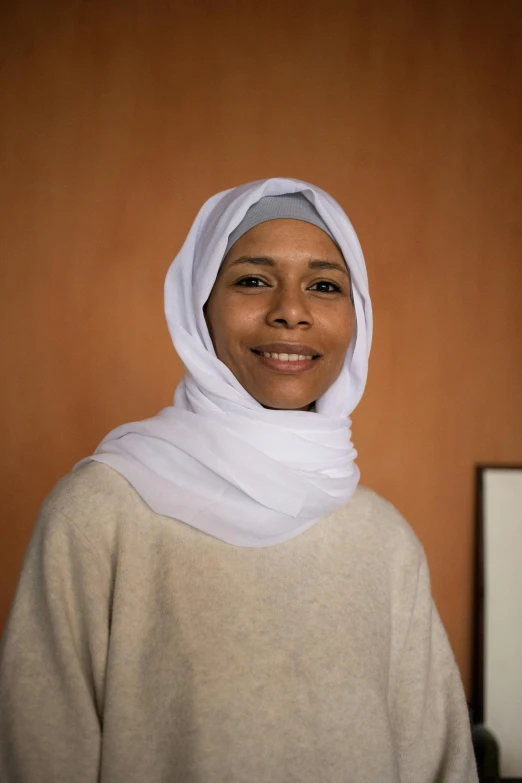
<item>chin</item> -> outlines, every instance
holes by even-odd
[[[258,396],[252,395],[265,408],[276,410],[305,410],[314,404],[316,398],[314,397],[310,399],[309,397],[297,399],[294,398],[290,399],[277,397],[276,399],[269,396]]]
[[[303,410],[314,404],[319,395],[318,390],[310,388],[310,384],[298,384],[294,382],[298,379],[288,379],[284,378],[282,383],[262,384],[250,383],[244,387],[251,396],[265,408],[277,410]],[[285,383],[285,381],[290,381],[290,383]]]

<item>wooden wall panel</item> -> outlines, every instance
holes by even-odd
[[[1,470],[0,624],[5,619],[40,502],[56,480],[118,423],[150,415],[169,402],[182,369],[172,350],[162,312],[162,279],[202,201],[216,191],[253,179],[276,175],[301,177],[326,188],[344,205],[358,232],[367,258],[375,308],[375,340],[367,393],[355,417],[354,430],[364,482],[391,499],[406,515],[427,549],[434,593],[464,677],[468,683],[471,632],[473,464],[479,461],[522,461],[522,266],[520,255],[521,6],[518,0],[429,0],[253,1],[138,2],[5,0],[1,10],[0,177],[2,409],[4,439]]]

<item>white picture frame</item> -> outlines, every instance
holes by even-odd
[[[473,708],[474,722],[484,724],[499,742],[501,775],[503,779],[522,780],[522,465],[482,465],[477,467],[476,589],[475,602],[474,689]]]

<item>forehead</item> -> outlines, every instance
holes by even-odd
[[[270,254],[275,258],[281,255],[281,261],[291,256],[295,259],[302,256],[308,259],[312,256],[344,260],[339,249],[328,235],[321,229],[316,226],[301,220],[284,218],[266,221],[255,226],[238,239],[230,249],[224,261],[229,262],[241,255],[251,252]]]

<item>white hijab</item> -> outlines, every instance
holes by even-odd
[[[174,404],[150,419],[120,426],[107,435],[93,455],[77,465],[93,460],[106,463],[125,477],[155,512],[180,520],[226,543],[248,547],[272,546],[299,535],[328,513],[340,507],[353,495],[359,480],[348,418],[361,398],[365,386],[372,332],[372,315],[365,264],[357,236],[345,213],[331,196],[313,185],[294,179],[274,178],[251,183],[214,195],[202,207],[179,254],[169,268],[165,284],[165,313],[173,344],[187,371],[176,390]],[[316,403],[316,412],[267,410],[244,390],[230,370],[216,357],[203,312],[222,261],[230,232],[240,223],[250,206],[265,196],[301,192],[310,200],[332,233],[350,269],[357,325],[339,378]]]

